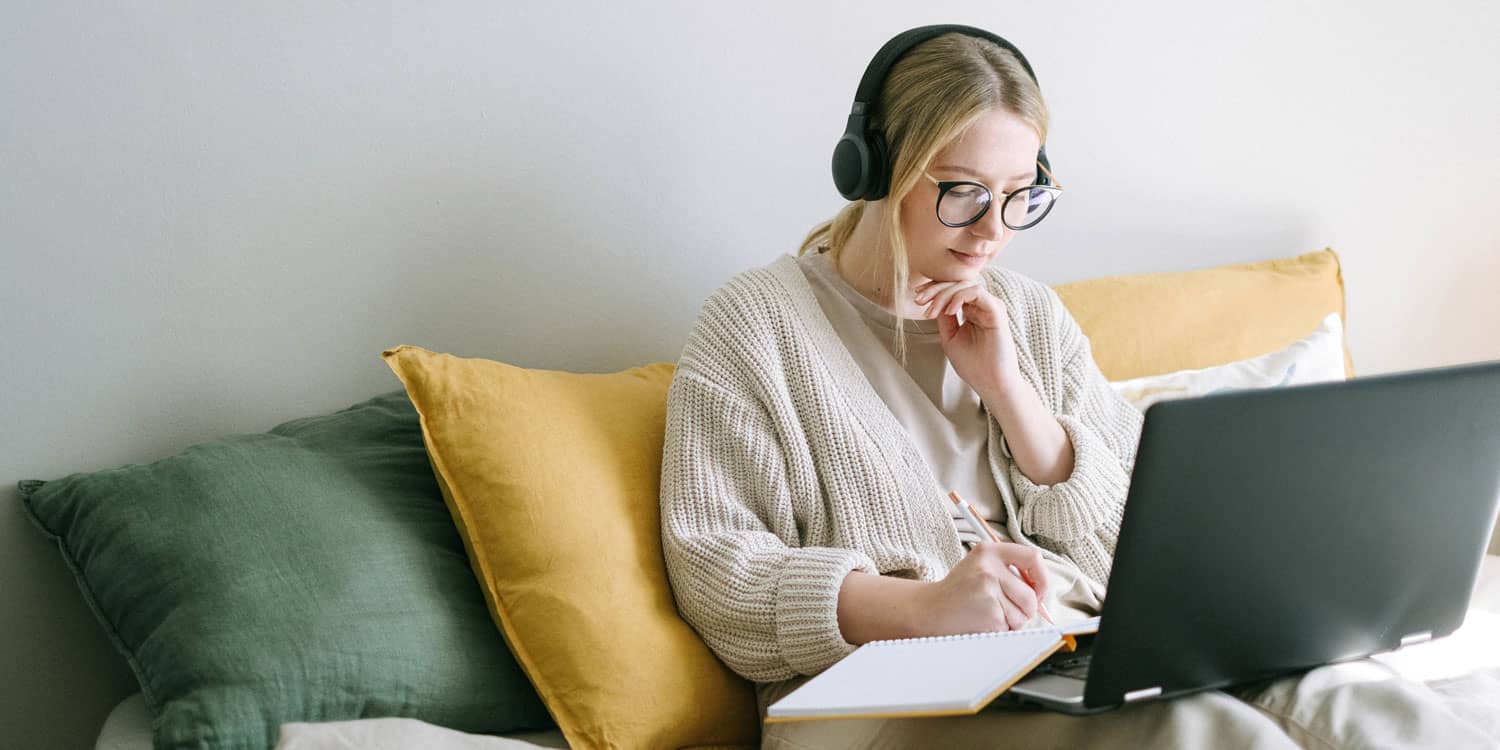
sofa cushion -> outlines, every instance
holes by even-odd
[[[1256,357],[1206,368],[1186,370],[1109,383],[1117,392],[1143,412],[1152,404],[1164,400],[1202,396],[1228,390],[1293,386],[1346,379],[1345,357],[1340,316],[1331,312],[1314,331],[1285,348]]]
[[[492,360],[463,358],[406,345],[384,351],[382,357],[402,381],[419,413],[429,454],[495,620],[569,742],[574,747],[669,747],[758,744],[759,727],[753,686],[725,667],[677,612],[663,561],[659,520],[659,489],[667,393],[675,366],[664,361],[605,375],[527,369]]]
[[[490,621],[430,468],[415,410],[399,389],[329,415],[289,421],[263,434],[232,435],[203,443],[158,461],[19,484],[24,505],[34,522],[58,543],[90,606],[135,673],[152,714],[155,747],[267,748],[276,742],[280,723],[388,716],[413,718],[472,732],[499,732],[555,725]]]
[[[1328,313],[1339,312],[1346,329],[1345,298],[1339,258],[1331,248],[1292,257],[1187,271],[1110,276],[1058,285],[1054,288],[1089,339],[1096,362],[1108,379],[1115,381],[1222,364],[1254,357],[1285,347],[1313,330]],[[1353,362],[1345,346],[1346,375],[1354,376]]]

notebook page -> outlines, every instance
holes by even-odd
[[[1059,630],[1048,628],[869,642],[767,708],[767,717],[791,717],[906,714],[911,713],[973,713],[1002,686],[1015,680],[1062,645]]]
[[[1098,633],[1101,617],[1095,616],[1083,620],[1058,626],[1060,632],[1064,635],[1077,635]]]

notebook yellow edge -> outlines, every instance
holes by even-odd
[[[817,720],[880,718],[932,717],[976,714],[1001,694],[1027,675],[1050,656],[1064,646],[1068,636],[1064,636],[1058,642],[1041,654],[1031,663],[1018,671],[1012,679],[1004,683],[973,707],[966,709],[945,709],[941,710],[886,713],[843,714],[788,717],[765,717],[764,723],[783,723],[799,721]]]

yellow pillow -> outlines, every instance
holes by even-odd
[[[1346,375],[1354,377],[1353,363],[1348,351],[1344,288],[1338,256],[1331,248],[1294,257],[1187,271],[1112,276],[1059,285],[1054,288],[1090,340],[1093,356],[1108,380],[1118,381],[1188,369],[1197,369],[1247,359],[1284,348],[1315,330],[1325,315],[1337,311],[1344,320]]]
[[[571,747],[673,748],[708,745],[757,746],[759,739],[758,709],[752,685],[722,664],[677,612],[662,557],[659,520],[659,488],[667,393],[675,365],[664,361],[605,375],[528,369],[483,359],[467,359],[403,344],[381,354],[400,379],[417,411],[430,459],[493,617]]]

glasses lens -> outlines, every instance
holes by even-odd
[[[1008,197],[1003,207],[1003,220],[1011,229],[1023,229],[1033,226],[1042,220],[1052,208],[1055,200],[1054,192],[1038,187],[1032,187],[1016,191]]]
[[[960,184],[952,187],[943,195],[938,206],[938,216],[943,223],[952,226],[970,223],[982,213],[991,200],[991,194],[983,187],[971,184]]]

